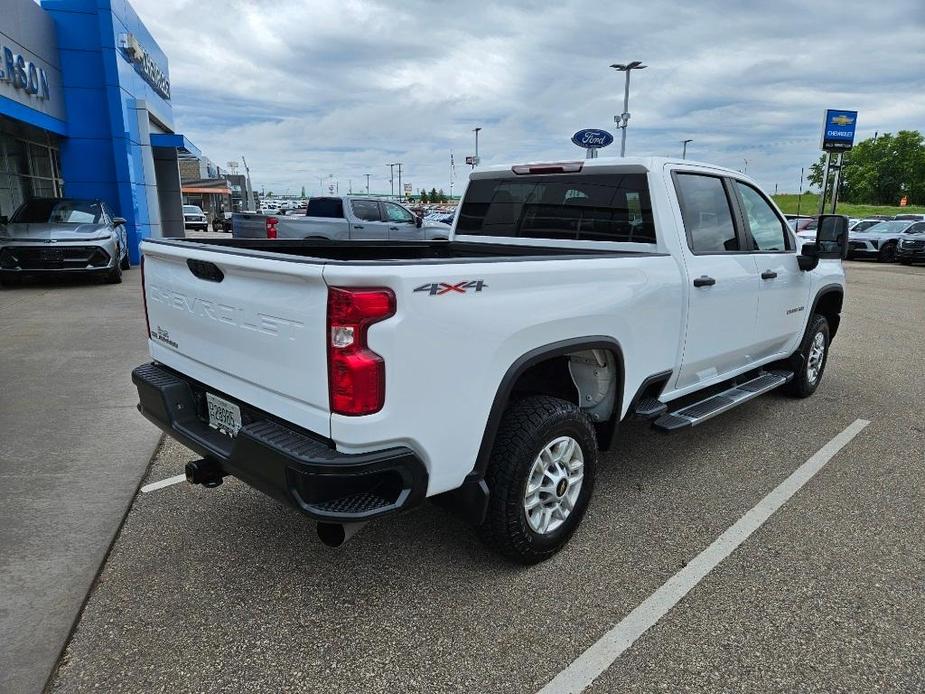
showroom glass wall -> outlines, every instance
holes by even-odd
[[[0,216],[9,216],[26,200],[36,197],[53,197],[63,195],[63,183],[60,176],[59,155],[59,138],[52,133],[0,116]]]

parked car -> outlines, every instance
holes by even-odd
[[[425,222],[399,203],[358,196],[341,196],[337,197],[316,197],[309,200],[305,214],[301,216],[294,216],[235,213],[233,217],[233,235],[237,238],[304,239],[321,240],[448,240],[451,226],[437,222]]]
[[[881,262],[895,262],[897,255],[897,243],[905,234],[916,233],[921,230],[925,229],[925,222],[918,222],[906,220],[893,220],[880,222],[860,232],[849,232],[849,244],[848,257],[852,258],[861,257],[874,257]]]
[[[184,228],[201,231],[208,231],[208,221],[206,216],[198,206],[190,205],[183,205]]]
[[[7,285],[17,283],[24,275],[88,273],[101,276],[111,283],[122,282],[122,272],[130,267],[125,219],[115,215],[104,201],[66,198],[36,198],[23,203],[8,220],[0,216],[0,283]]]
[[[925,214],[911,213],[903,213],[903,214],[894,215],[893,219],[899,221],[925,221]]]
[[[232,212],[220,212],[213,220],[212,225],[213,231],[218,232],[230,232],[232,229]]]
[[[489,545],[515,560],[532,564],[560,550],[581,521],[593,492],[599,451],[611,447],[622,419],[645,418],[664,433],[684,430],[780,386],[799,398],[811,395],[820,383],[843,303],[847,219],[824,216],[817,242],[800,247],[775,204],[751,179],[731,169],[658,158],[600,159],[495,167],[473,171],[449,242],[287,243],[233,239],[145,241],[145,297],[152,362],[133,370],[143,415],[202,457],[185,468],[188,481],[214,487],[230,474],[319,521],[319,533],[326,544],[340,544],[367,521],[413,507],[429,497],[469,518]]]
[[[896,255],[897,259],[900,263],[908,265],[914,262],[925,262],[925,222],[920,222],[912,227],[899,239],[896,250]]]
[[[853,225],[849,225],[849,232],[861,232],[883,221],[879,219],[865,218],[866,219],[857,220]]]

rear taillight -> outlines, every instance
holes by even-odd
[[[328,371],[330,406],[332,413],[353,416],[367,415],[377,412],[383,407],[385,394],[385,365],[382,357],[369,349],[367,343],[367,331],[370,325],[386,319],[395,314],[396,304],[394,292],[386,288],[352,288],[330,287],[328,294],[327,316],[328,352]]]
[[[142,254],[140,261],[140,270],[142,294],[145,317],[147,332],[147,336],[150,338],[151,333],[146,298],[146,290],[144,268],[145,262],[145,258]]]
[[[277,239],[277,232],[278,218],[274,217],[267,217],[265,224],[266,232],[266,237],[269,239]]]

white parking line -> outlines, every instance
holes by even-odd
[[[540,690],[539,694],[561,694],[582,692],[641,636],[664,616],[692,589],[782,506],[834,456],[871,422],[859,418],[824,446],[696,557],[658,589]]]
[[[143,486],[140,491],[143,493],[148,493],[171,485],[186,481],[185,475],[178,475],[173,477],[169,478]]]

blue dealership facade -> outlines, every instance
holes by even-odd
[[[131,261],[138,263],[138,244],[146,237],[184,236],[178,158],[200,154],[174,127],[167,57],[127,0],[43,0],[39,6],[31,0],[0,0],[0,216],[7,216],[26,199],[55,196],[101,199],[127,220]]]

